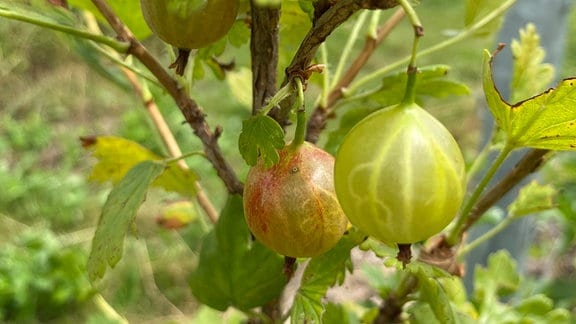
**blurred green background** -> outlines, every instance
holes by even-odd
[[[135,322],[177,321],[195,314],[206,317],[190,294],[186,278],[196,260],[197,241],[208,226],[199,220],[195,225],[177,232],[166,230],[156,225],[156,218],[162,207],[178,198],[157,190],[151,192],[137,219],[139,240],[129,239],[123,260],[101,283],[99,295],[89,285],[83,269],[93,231],[110,186],[86,182],[86,178],[94,161],[80,146],[79,137],[89,135],[118,135],[134,140],[157,152],[164,152],[140,100],[120,76],[115,83],[101,73],[107,71],[118,77],[110,62],[96,62],[85,46],[68,36],[18,22],[0,18],[0,173],[0,317],[16,321],[109,322],[112,316],[101,296],[118,312]],[[533,285],[546,285],[545,290],[562,306],[574,309],[576,282],[574,236],[576,225],[576,159],[573,154],[561,154],[544,171],[547,180],[563,187],[559,210],[543,216],[538,223],[538,238],[531,250],[530,272]],[[452,68],[450,78],[468,84],[473,94],[467,97],[429,100],[427,107],[455,133],[467,156],[473,157],[477,149],[479,125],[476,113],[477,96],[481,96],[480,75],[482,49],[494,47],[494,39],[473,39],[439,54],[423,58],[419,64],[449,64]],[[207,71],[208,77],[194,84],[193,96],[205,108],[211,126],[221,125],[225,129],[219,143],[241,177],[247,171],[235,144],[242,121],[250,112],[225,81],[218,81]],[[424,48],[445,38],[460,27],[462,4],[444,1],[423,1],[420,8],[426,32],[420,46]],[[382,45],[367,66],[367,71],[409,54],[411,29],[404,21]],[[201,148],[177,109],[164,94],[160,107],[185,152]],[[225,190],[208,163],[200,158],[191,158],[189,163],[201,176],[203,185],[218,208],[225,202]],[[558,73],[560,77],[576,76],[576,37],[569,36],[564,64]],[[328,41],[329,61],[335,64],[339,49],[352,25],[346,23]],[[237,49],[228,49],[223,60],[235,59],[237,66],[248,66],[248,45]],[[153,37],[144,42],[168,64],[167,48]],[[571,15],[569,35],[576,35],[576,10]],[[308,93],[318,93],[313,86]],[[310,108],[314,98],[309,96]]]

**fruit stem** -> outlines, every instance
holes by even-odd
[[[297,89],[298,99],[294,105],[293,109],[297,109],[297,123],[294,138],[290,146],[291,150],[296,150],[304,141],[306,133],[306,117],[305,113],[304,100],[303,87],[302,80],[298,77],[294,78],[294,83]]]
[[[410,263],[412,257],[411,248],[411,244],[398,244],[398,248],[399,250],[397,255],[397,259],[402,262],[403,266],[404,270],[405,269],[407,264]]]
[[[191,50],[178,48],[178,54],[175,61],[170,65],[169,64],[169,68],[174,68],[177,75],[182,76],[183,76],[185,69],[187,65]]]
[[[415,103],[415,98],[416,86],[415,88],[417,70],[416,63],[417,54],[418,52],[417,47],[419,40],[424,34],[422,25],[418,16],[410,4],[408,0],[398,0],[399,4],[401,5],[412,24],[414,31],[414,37],[411,56],[407,69],[407,81],[405,93],[402,102],[403,105]]]
[[[470,197],[463,206],[460,213],[456,224],[446,236],[446,241],[449,246],[455,246],[459,241],[461,237],[461,231],[468,219],[470,213],[491,179],[492,179],[496,172],[512,150],[513,150],[513,146],[507,144],[500,152],[498,156],[475,189]]]

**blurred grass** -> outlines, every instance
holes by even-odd
[[[86,184],[85,178],[93,161],[83,152],[78,142],[78,136],[105,134],[122,135],[161,152],[159,142],[151,130],[151,124],[137,97],[97,73],[83,60],[76,45],[66,36],[21,23],[0,19],[0,140],[0,217],[9,218],[28,225],[39,224],[61,233],[95,225],[109,187]],[[142,320],[151,314],[170,314],[173,310],[170,302],[184,311],[191,311],[197,307],[187,288],[186,277],[196,257],[178,234],[163,232],[155,226],[154,217],[165,200],[177,198],[154,190],[141,210],[137,225],[145,243],[128,240],[125,258],[103,283],[103,293],[113,306],[123,310],[132,318]],[[474,92],[471,96],[454,100],[430,100],[426,106],[453,131],[466,150],[473,154],[476,149],[478,123],[475,113],[477,96],[482,95],[479,83],[482,49],[494,47],[491,39],[473,39],[450,49],[421,59],[418,64],[447,64],[452,66],[450,78],[467,84]],[[212,80],[197,81],[192,93],[206,112],[211,126],[221,125],[224,131],[219,143],[242,179],[247,169],[238,152],[236,143],[242,120],[250,113],[233,95],[226,83]],[[419,48],[439,42],[460,26],[463,1],[423,1],[418,10],[428,15],[422,17],[426,33]],[[381,46],[370,61],[364,74],[410,52],[412,30],[405,20]],[[155,91],[161,109],[185,152],[201,149],[201,144],[195,137],[170,99],[159,91]],[[203,184],[217,206],[222,206],[226,197],[224,187],[207,161],[195,156],[188,162],[201,175]],[[576,34],[576,11],[572,11],[563,67],[560,76],[576,75],[576,38],[569,36]],[[335,64],[352,24],[347,23],[328,39],[327,48],[331,64]],[[153,269],[157,285],[168,299],[155,304],[154,278],[141,270],[142,265]],[[146,41],[167,64],[169,60],[164,47],[155,38]],[[234,51],[227,53],[227,58],[235,57],[238,65],[248,65],[247,47],[243,46],[237,56]],[[79,241],[86,248],[91,237],[81,237]],[[143,243],[147,248],[148,254],[143,254]],[[355,49],[357,53],[361,47],[359,43]]]

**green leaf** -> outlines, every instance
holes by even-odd
[[[140,162],[147,160],[154,160],[159,161],[163,158],[135,142],[120,137],[108,136],[91,136],[80,138],[83,147],[91,152],[98,161],[95,165],[89,178],[89,180],[100,182],[113,181],[111,182],[116,183],[122,179],[131,168]],[[191,197],[195,195],[195,183],[198,179],[197,175],[193,172],[189,170],[184,170],[175,164],[168,164],[163,173],[158,179],[154,181],[153,186],[160,187],[168,191],[175,192],[187,197]]]
[[[141,8],[140,0],[115,0],[108,2],[112,9],[137,38],[141,40],[151,35],[152,33],[144,19]],[[68,0],[68,3],[72,6],[89,11],[97,17],[100,21],[105,22],[104,18],[99,11],[94,5],[91,0]]]
[[[337,283],[341,284],[345,277],[345,270],[351,266],[350,254],[350,250],[362,242],[366,236],[353,228],[338,242],[335,247],[324,254],[311,259],[306,268],[303,275],[300,286],[294,299],[294,303],[291,313],[291,323],[322,323],[322,315],[324,311],[324,306],[321,301],[329,288]]]
[[[239,47],[247,43],[250,39],[250,30],[247,24],[244,20],[237,20],[232,26],[231,30],[228,33],[227,37],[230,44],[235,47]]]
[[[551,185],[540,185],[535,180],[526,185],[519,191],[518,196],[508,207],[509,217],[520,217],[541,211],[548,210],[555,207],[555,203],[556,189]]]
[[[576,150],[576,94],[575,79],[566,79],[560,82],[556,88],[550,89],[536,96],[513,105],[508,104],[500,95],[494,84],[491,71],[493,57],[485,50],[483,76],[483,86],[488,106],[498,126],[506,133],[508,146],[516,147],[528,147],[555,150]]]
[[[520,30],[520,40],[513,39],[511,44],[511,48],[514,59],[514,66],[513,75],[510,88],[512,89],[511,102],[517,102],[532,96],[543,91],[553,79],[554,75],[554,66],[548,63],[542,63],[545,56],[545,50],[540,45],[540,37],[537,32],[534,24],[528,23],[525,28]]]
[[[518,304],[514,306],[514,309],[522,315],[527,315],[529,314],[542,316],[546,314],[553,309],[553,301],[545,295],[541,294],[536,294],[538,295],[529,296],[526,298],[521,300]]]
[[[264,115],[251,116],[249,119],[243,121],[243,127],[239,137],[239,149],[242,156],[248,165],[252,166],[256,165],[259,155],[266,167],[271,167],[279,161],[279,155],[277,151],[285,146],[284,133],[280,125],[275,120],[268,116]]]
[[[198,266],[190,276],[190,286],[193,294],[200,302],[223,312],[230,306],[245,310],[260,306],[279,296],[284,287],[286,281],[283,272],[284,263],[283,258],[252,239],[244,218],[243,212],[242,197],[236,195],[229,197],[226,205],[214,229],[206,236],[201,249]]]
[[[502,5],[502,0],[466,0],[465,22],[465,26],[468,27],[481,20],[488,14]],[[487,36],[494,33],[499,30],[501,25],[503,21],[503,15],[502,15],[485,26],[477,31],[476,31],[475,35],[480,36]]]
[[[108,265],[113,268],[121,258],[123,250],[124,237],[129,228],[133,226],[137,210],[144,200],[147,191],[152,182],[162,173],[167,165],[153,161],[144,161],[139,163],[129,170],[123,178],[117,183],[109,194],[102,211],[96,231],[92,242],[92,246],[87,265],[89,277],[92,282],[99,278],[102,278],[106,271]]]
[[[323,315],[322,322],[328,324],[332,323],[337,324],[335,323],[342,324],[360,324],[360,319],[356,316],[354,312],[348,309],[342,304],[328,303],[325,308],[326,308],[325,312]]]
[[[510,255],[506,250],[501,250],[490,255],[488,259],[487,268],[476,265],[474,283],[476,288],[474,294],[474,299],[481,304],[488,305],[499,296],[507,295],[514,292],[519,288],[520,278],[516,270],[516,264]]]

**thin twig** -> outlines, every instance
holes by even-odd
[[[339,0],[314,21],[314,24],[301,43],[289,66],[286,69],[286,77],[282,84],[287,84],[294,76],[299,76],[305,82],[309,76],[309,68],[314,57],[319,47],[336,28],[351,17],[356,12],[362,9],[388,9],[394,7],[398,4],[396,0]],[[296,99],[295,94],[282,103],[280,108],[271,112],[272,117],[278,121],[281,125],[286,125],[291,107]]]
[[[116,15],[111,9],[105,0],[91,0],[95,5],[117,34],[118,39],[130,43],[128,53],[134,56],[144,65],[148,68],[173,98],[184,117],[186,121],[191,127],[196,135],[201,141],[208,160],[209,160],[215,169],[218,175],[223,181],[229,193],[237,194],[241,194],[243,190],[243,185],[230,165],[223,155],[217,141],[221,131],[217,127],[216,131],[212,132],[207,123],[203,112],[197,104],[168,72],[156,58],[136,39],[132,33]]]
[[[136,93],[142,101],[147,112],[155,126],[171,157],[177,157],[182,156],[182,152],[173,134],[158,108],[156,103],[153,98],[147,98],[135,73],[128,69],[122,67],[122,71],[128,79]],[[212,223],[216,223],[218,216],[218,212],[217,211],[205,193],[201,184],[197,181],[195,181],[196,197],[198,203],[205,212]],[[184,160],[181,159],[176,162],[181,169],[188,170],[189,168]]]
[[[334,104],[343,96],[343,92],[354,79],[365,65],[380,43],[385,39],[404,17],[406,12],[400,7],[389,19],[389,20],[378,29],[375,37],[367,36],[363,49],[354,60],[346,72],[330,92],[325,106],[319,105],[314,109],[309,119],[306,139],[310,142],[315,143],[318,139],[321,132],[325,127],[327,119],[331,115]]]

